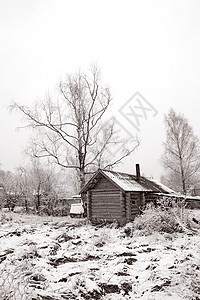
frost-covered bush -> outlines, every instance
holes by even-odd
[[[39,211],[40,215],[57,216],[65,216],[69,215],[69,206],[60,206],[62,205],[54,206],[54,207],[42,205],[43,206],[41,206]]]
[[[7,299],[12,300],[27,300],[36,299],[34,296],[35,292],[34,291],[36,285],[39,286],[40,282],[39,280],[35,281],[34,272],[35,272],[34,267],[32,263],[33,258],[25,258],[27,259],[11,261],[6,261],[6,264],[2,263],[0,267],[1,274],[0,281],[0,299],[5,300]]]
[[[165,232],[170,233],[179,231],[179,233],[182,229],[178,226],[180,225],[174,216],[170,211],[161,210],[160,208],[147,208],[141,216],[135,218],[134,223],[134,229],[142,230],[143,231],[148,234],[150,234],[155,231],[158,232]]]
[[[143,212],[142,215],[136,217],[133,222],[132,227],[133,230],[141,230],[143,234],[150,234],[154,232],[174,233],[175,232],[183,232],[187,231],[191,229],[191,222],[189,218],[189,212],[185,208],[183,203],[174,203],[169,207],[163,200],[156,208],[153,204],[149,204]],[[126,227],[126,231],[130,233],[130,229],[129,231]]]
[[[7,214],[4,213],[0,215],[0,224],[4,224],[8,222],[11,222],[12,220],[12,216],[9,214],[5,215]]]

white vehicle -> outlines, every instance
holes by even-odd
[[[82,203],[78,203],[74,204],[71,204],[70,213],[70,217],[74,218],[75,217],[83,217],[84,213],[84,208]]]

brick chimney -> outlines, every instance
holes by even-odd
[[[136,164],[136,178],[137,182],[140,182],[140,165],[138,164]]]

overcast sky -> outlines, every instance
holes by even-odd
[[[200,136],[200,15],[200,1],[196,0],[141,1],[127,0],[122,1],[74,0],[0,0],[0,139],[1,143],[0,152],[0,161],[3,169],[12,170],[22,162],[22,152],[27,143],[28,135],[27,131],[16,132],[16,127],[20,125],[20,117],[15,114],[10,114],[6,108],[13,100],[17,101],[22,104],[30,105],[35,100],[44,98],[47,91],[53,91],[65,74],[88,68],[91,62],[96,62],[101,69],[104,82],[110,85],[113,98],[113,113],[128,130],[133,132],[133,128],[130,122],[123,120],[119,110],[135,92],[139,91],[158,114],[149,113],[146,119],[140,119],[140,132],[135,130],[141,140],[141,145],[137,152],[121,169],[125,171],[131,171],[132,165],[139,162],[141,166],[141,172],[159,179],[161,171],[159,159],[163,150],[164,132],[163,116],[172,107],[178,112],[184,113],[193,127],[195,133]]]

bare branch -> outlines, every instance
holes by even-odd
[[[90,171],[91,166],[97,165],[106,160],[108,155],[106,151],[107,147],[113,143],[113,137],[114,133],[111,127],[105,136],[100,133],[102,118],[106,112],[111,102],[111,96],[110,89],[102,84],[99,69],[93,65],[88,75],[80,72],[74,75],[67,75],[65,81],[60,82],[58,89],[59,97],[55,100],[49,93],[44,101],[37,101],[34,107],[26,107],[15,102],[10,107],[11,110],[19,111],[22,115],[25,122],[24,127],[32,128],[37,137],[33,142],[29,150],[35,157],[48,159],[65,168],[73,168],[79,171],[79,177],[82,187],[85,182],[85,174]],[[129,155],[135,150],[137,145],[130,150],[126,149],[125,153],[122,153],[111,165],[116,165],[123,159]],[[109,160],[112,160],[110,156]],[[122,143],[122,141],[117,142]]]

